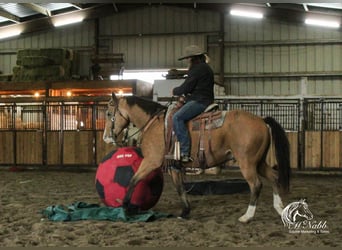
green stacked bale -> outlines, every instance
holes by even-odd
[[[30,68],[41,67],[45,66],[54,65],[55,64],[53,59],[49,58],[45,56],[26,56],[21,59],[21,65],[24,67]]]
[[[71,79],[72,73],[73,56],[73,51],[69,49],[55,48],[48,48],[46,49],[35,49],[19,50],[17,56],[17,66],[13,67],[13,76],[12,81],[34,81],[41,80],[39,81],[49,80],[54,81]]]
[[[40,54],[40,50],[38,49],[21,49],[23,50],[18,50],[17,55],[17,60],[16,64],[18,65],[22,65],[22,60],[24,57],[31,56],[39,56]]]

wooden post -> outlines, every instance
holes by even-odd
[[[42,162],[43,166],[47,166],[47,133],[48,127],[47,110],[47,104],[44,100],[42,107],[43,111],[43,119],[42,144]]]
[[[224,42],[225,38],[224,40],[225,20],[225,12],[220,12],[220,24],[219,41],[219,51],[220,57],[219,55],[220,65],[220,73],[219,77],[220,83],[224,85],[224,63],[225,65],[224,57],[225,49]]]

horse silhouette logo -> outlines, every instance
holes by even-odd
[[[309,209],[305,199],[302,199],[296,202],[293,202],[288,205],[283,209],[281,217],[281,218],[285,228],[286,227],[290,229],[293,228],[300,223],[303,222],[309,221],[313,219],[313,215]]]

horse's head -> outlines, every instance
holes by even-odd
[[[306,200],[302,199],[298,202],[297,212],[297,216],[299,216],[306,219],[307,220],[311,220],[313,217],[313,215],[311,211],[309,210],[308,205],[305,201]]]
[[[112,93],[112,96],[108,104],[108,108],[106,112],[106,120],[103,138],[104,141],[109,144],[110,143],[116,144],[117,140],[117,138],[129,124],[130,122],[127,111],[125,109],[122,104],[123,99],[119,99],[114,95],[116,94]]]

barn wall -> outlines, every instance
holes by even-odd
[[[124,53],[125,57],[125,68],[130,69],[166,68],[167,69],[175,67],[175,64],[181,53],[175,55],[174,51],[178,48],[183,48],[190,44],[197,44],[200,46],[205,47],[205,37],[202,35],[189,35],[185,38],[181,35],[177,36],[159,36],[137,37],[124,37],[116,38],[113,42],[113,53]],[[186,66],[178,63],[181,68]]]
[[[252,20],[235,18],[228,16],[225,19],[225,63],[224,72],[226,76],[226,84],[230,95],[292,95],[301,94],[302,88],[300,75],[307,76],[307,86],[303,94],[314,95],[337,95],[342,93],[342,77],[328,76],[333,72],[339,72],[341,75],[342,63],[342,42],[335,42],[342,40],[342,33],[340,30],[317,28],[294,23],[287,23],[279,21],[267,19],[258,21]],[[257,74],[270,74],[271,77],[258,77]],[[321,72],[324,76],[311,76]],[[239,75],[242,77],[230,78],[233,75]],[[246,75],[251,77],[245,78]]]
[[[177,60],[183,52],[184,48],[190,44],[197,44],[206,49],[206,45],[207,33],[218,32],[219,22],[219,15],[214,12],[162,6],[152,6],[136,10],[118,14],[100,19],[100,43],[102,43],[102,48],[107,48],[109,52],[120,53],[124,53],[125,61],[125,68],[130,69],[161,68],[186,67],[184,63]]]
[[[224,40],[224,58],[223,71],[226,94],[244,96],[252,95],[289,96],[301,94],[309,95],[342,96],[342,41],[342,30],[335,30],[311,27],[296,23],[284,22],[272,19],[251,20],[232,17],[227,14],[223,16]],[[220,16],[218,12],[159,5],[146,7],[117,13],[99,18],[99,52],[104,53],[124,53],[125,69],[169,68],[178,67],[186,67],[185,63],[177,60],[187,45],[195,43],[207,49],[211,58],[211,64],[216,74],[220,74],[220,49],[218,42],[218,36],[220,29]],[[7,74],[12,72],[12,68],[16,63],[16,50],[26,48],[69,47],[78,51],[78,74],[83,75],[89,75],[90,60],[95,44],[96,25],[94,19],[68,27],[54,29],[0,42],[0,70]],[[303,81],[306,82],[303,90]]]

